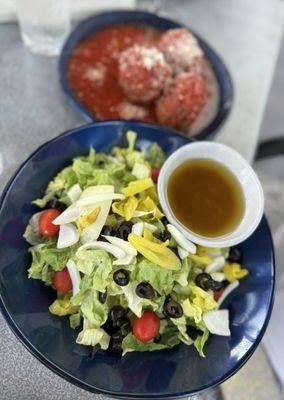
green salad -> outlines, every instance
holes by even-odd
[[[230,335],[228,310],[219,308],[225,297],[239,285],[239,280],[249,272],[240,265],[241,255],[237,249],[206,248],[192,243],[173,225],[168,222],[160,207],[156,187],[159,171],[165,159],[164,151],[156,144],[149,146],[146,154],[135,147],[137,133],[130,131],[126,135],[129,144],[126,148],[114,147],[110,154],[98,153],[92,147],[87,156],[76,157],[71,164],[58,173],[48,185],[43,197],[32,202],[40,208],[31,218],[24,234],[25,239],[29,242],[32,261],[28,271],[29,278],[42,280],[44,284],[53,287],[58,294],[48,310],[55,316],[69,318],[71,328],[78,330],[77,344],[92,346],[94,352],[101,349],[124,354],[134,351],[155,351],[174,347],[181,342],[195,347],[200,356],[204,357],[204,346],[211,334]]]

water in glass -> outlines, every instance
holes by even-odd
[[[58,55],[64,41],[70,30],[70,24],[69,5],[68,0],[16,0],[16,6],[18,18],[20,26],[21,35],[24,43],[31,51],[46,55]]]

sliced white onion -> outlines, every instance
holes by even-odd
[[[154,225],[146,222],[144,223],[144,227],[150,231],[152,233],[156,232],[158,228]]]
[[[112,265],[118,266],[119,265],[127,265],[131,264],[131,263],[133,260],[133,256],[129,254],[124,257],[119,259],[118,259],[114,261],[113,261]]]
[[[118,259],[124,258],[127,254],[120,248],[119,247],[109,243],[100,241],[92,241],[94,242],[90,242],[83,245],[77,250],[77,253],[84,249],[101,249],[106,251],[111,254]]]
[[[60,248],[58,249],[69,247],[73,245],[79,241],[79,235],[76,228],[73,224],[69,223],[71,224],[64,224],[60,225],[59,233],[57,243],[57,248]]]
[[[81,279],[80,274],[78,270],[74,261],[70,259],[68,261],[66,265],[72,282],[72,286],[73,296],[77,294],[80,290],[80,285]]]
[[[154,210],[148,211],[136,211],[138,210],[134,211],[134,212],[133,216],[138,218],[141,217],[154,213]]]
[[[178,253],[179,257],[183,260],[184,258],[188,257],[189,253],[189,252],[182,248],[183,247],[178,246]]]
[[[229,312],[226,308],[221,310],[214,310],[203,314],[203,320],[206,326],[210,333],[217,335],[224,336],[229,336],[231,335],[229,327]]]
[[[65,210],[56,218],[51,222],[55,225],[57,225],[66,224],[72,222],[74,222],[79,216],[79,209],[76,204],[77,203],[74,203]]]
[[[94,186],[90,186],[83,190],[81,197],[82,198],[84,198],[100,194],[110,193],[114,193],[114,186],[112,185],[92,185]]]
[[[82,191],[80,186],[78,183],[74,185],[68,190],[67,195],[71,201],[73,203],[77,201],[80,197],[82,193]]]
[[[226,277],[224,273],[222,272],[213,272],[212,274],[211,272],[211,277],[216,281],[220,282],[226,280]]]
[[[206,271],[208,273],[217,272],[219,271],[224,267],[225,263],[225,257],[223,256],[218,256],[216,257],[215,257],[212,263],[208,265],[207,264]]]
[[[196,254],[197,248],[196,250],[196,245],[184,237],[184,235],[174,226],[170,224],[168,224],[167,227],[168,230],[172,236],[178,244],[181,247],[185,250],[192,254]]]
[[[103,194],[99,194],[81,198],[77,201],[77,204],[82,207],[83,206],[91,205],[100,202],[102,202],[110,200],[121,200],[125,198],[125,196],[121,194],[117,193],[101,193]]]
[[[120,238],[114,237],[115,236],[101,235],[104,237],[112,244],[120,248],[126,253],[130,255],[135,256],[137,255],[137,251],[129,242],[124,240]]]
[[[143,232],[144,226],[143,222],[139,222],[135,223],[132,227],[132,233],[138,236],[142,236]]]
[[[239,286],[239,281],[237,280],[235,280],[227,286],[220,297],[217,302],[219,306],[223,303],[223,302],[229,295],[229,294]]]

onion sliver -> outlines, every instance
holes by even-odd
[[[111,254],[118,259],[124,258],[127,255],[125,251],[124,251],[120,248],[119,247],[109,243],[101,241],[92,241],[94,242],[90,242],[83,245],[77,250],[77,253],[84,249],[101,249],[106,251]]]
[[[78,270],[74,261],[70,259],[68,261],[66,265],[72,282],[72,286],[73,296],[77,294],[80,290],[80,285],[81,279],[80,274]]]
[[[239,286],[239,281],[237,280],[235,280],[227,286],[220,297],[217,302],[219,306],[220,306],[230,293],[234,290]]]
[[[69,247],[73,245],[79,241],[79,235],[76,228],[73,224],[64,224],[60,226],[57,244],[57,248],[61,249],[64,248]]]

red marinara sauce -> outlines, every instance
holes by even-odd
[[[146,26],[116,25],[104,29],[92,35],[78,45],[74,50],[69,59],[67,76],[70,85],[79,101],[97,120],[114,119],[134,119],[157,123],[154,104],[140,105],[131,103],[124,94],[118,83],[118,59],[121,52],[127,48],[135,44],[156,46],[161,35],[161,32],[151,27]]]

